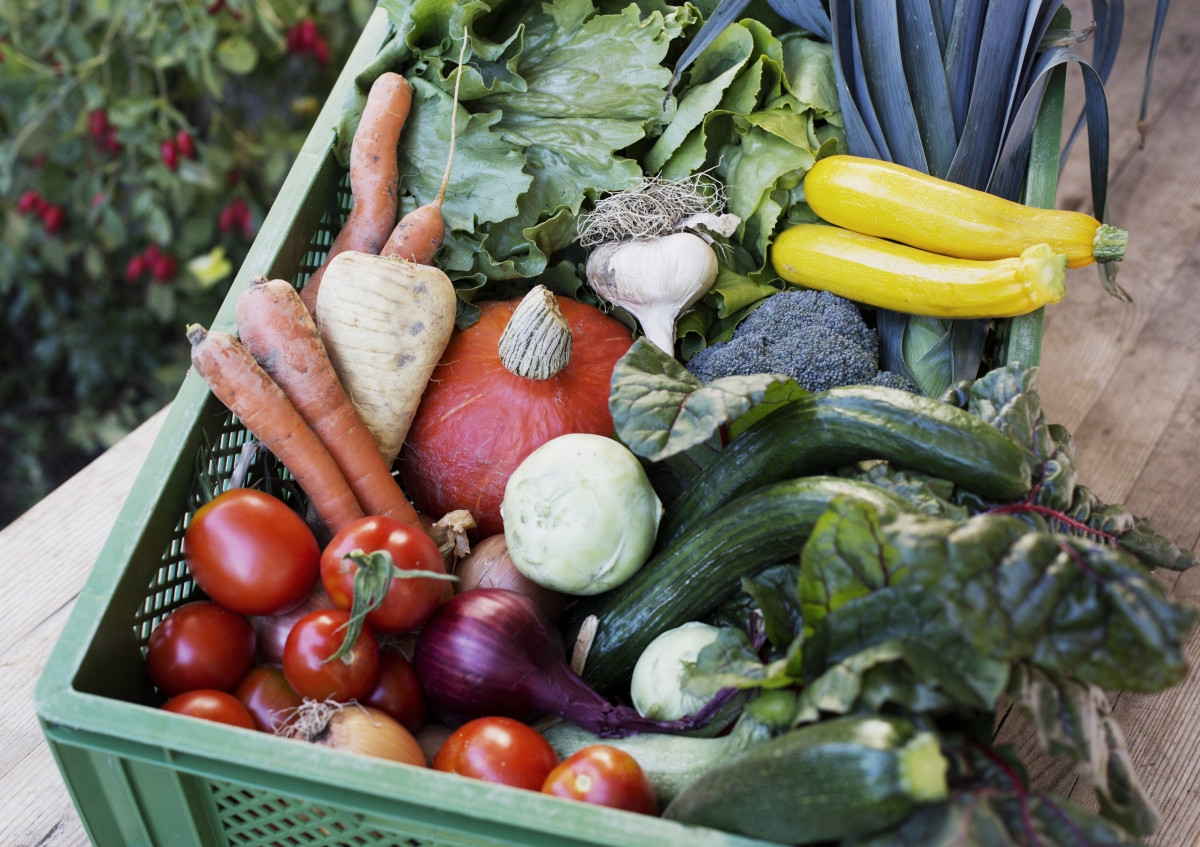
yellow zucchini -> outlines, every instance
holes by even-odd
[[[829,291],[856,302],[900,312],[950,318],[985,318],[1018,316],[1059,300],[1065,295],[1064,277],[1067,259],[1043,243],[1027,248],[1019,256],[988,261],[949,257],[826,224],[797,224],[781,232],[771,249],[771,260],[776,272],[787,281],[805,287]]]
[[[834,225],[941,254],[963,258],[984,260],[1018,256],[1028,247],[1042,243],[1067,256],[1070,269],[1098,262],[1120,261],[1125,253],[1127,231],[1105,224],[1084,213],[1027,206],[883,161],[837,154],[819,160],[804,178],[805,201],[820,218]]]

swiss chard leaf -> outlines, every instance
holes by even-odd
[[[799,567],[792,565],[778,565],[749,578],[742,578],[742,590],[748,596],[761,616],[763,629],[767,641],[777,649],[785,649],[791,645],[797,634],[803,630],[803,612],[798,586]]]
[[[853,598],[867,594],[903,579],[906,567],[899,552],[882,533],[882,517],[877,511],[848,500],[840,499],[834,501],[816,524],[802,553],[798,588],[806,631],[811,632],[821,619]]]
[[[1071,436],[1063,427],[1048,423],[1040,400],[1038,370],[1015,363],[993,370],[975,382],[969,392],[968,409],[1014,438],[1023,448],[1035,482],[1034,493],[1028,502],[994,507],[990,509],[1020,516],[1036,528],[1046,528],[1105,540],[1137,558],[1145,567],[1184,570],[1195,564],[1195,555],[1156,532],[1146,519],[1135,516],[1122,506],[1105,504],[1090,490],[1079,484]],[[989,508],[984,504],[975,504],[976,508]]]
[[[914,693],[928,697],[937,692],[940,706],[952,702],[977,708],[992,708],[1005,687],[1009,670],[1007,662],[989,657],[978,650],[978,646],[964,641],[960,632],[945,616],[939,599],[918,583],[910,582],[868,593],[849,601],[821,620],[803,645],[803,678],[808,686],[814,686],[812,693],[801,696],[806,708],[830,709],[834,703],[851,695],[877,701],[885,698],[871,691],[865,673],[884,663],[902,662],[906,667],[905,678]],[[896,691],[897,670],[893,669],[879,681],[889,684],[889,691]]]
[[[950,518],[956,520],[965,520],[968,515],[966,507],[953,501],[956,487],[949,481],[926,474],[896,467],[886,462],[876,462],[857,472],[857,478],[898,494],[913,505],[918,512],[933,517]]]
[[[1180,681],[1187,669],[1183,645],[1197,617],[1196,610],[1167,601],[1158,582],[1148,575],[1133,558],[1110,546],[1050,533],[1032,532],[1013,518],[986,515],[972,518],[949,537],[949,557],[942,567],[922,570],[918,578],[939,598],[952,624],[984,655],[1007,661],[1029,661],[1039,666],[1102,686],[1153,692]]]
[[[1018,664],[1007,689],[1009,696],[1030,721],[1044,750],[1053,755],[1065,755],[1079,764],[1079,771],[1096,789],[1103,815],[1131,832],[1142,835],[1152,833],[1161,822],[1161,818],[1141,786],[1132,765],[1121,728],[1112,716],[1107,695],[1097,686],[1077,681],[1024,664]]]
[[[1122,829],[1065,800],[1046,794],[1027,794],[1022,790],[1007,790],[985,787],[973,791],[955,790],[948,801],[923,806],[896,828],[876,836],[842,841],[843,847],[1023,847],[1033,843],[1043,847],[1134,847],[1140,842]]]
[[[618,438],[635,454],[652,461],[658,461],[684,452],[708,441],[724,426],[744,415],[766,398],[771,386],[800,390],[789,377],[766,374],[726,377],[703,384],[672,357],[641,337],[615,365],[609,404]]]
[[[845,714],[863,709],[877,712],[898,706],[911,713],[942,713],[966,709],[992,710],[1007,680],[1009,667],[1006,663],[983,659],[949,630],[935,636],[927,629],[919,635],[888,640],[867,646],[828,668],[803,688],[796,707],[795,723],[815,721],[825,714]]]

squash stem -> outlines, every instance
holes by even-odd
[[[936,738],[933,734],[922,732],[911,739],[899,753],[901,778],[905,782],[909,795],[922,802],[934,802],[945,798],[948,793],[947,773],[948,763],[941,751]]]
[[[1097,262],[1105,263],[1123,260],[1126,251],[1128,236],[1128,231],[1106,224],[1101,224],[1097,229],[1093,239],[1093,256]]]
[[[553,293],[541,285],[537,285],[526,294],[512,314],[498,342],[499,356],[504,367],[514,374],[529,379],[548,379],[562,371],[568,364],[572,354],[573,334],[570,326],[558,305]]]

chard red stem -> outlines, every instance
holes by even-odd
[[[1113,535],[1091,527],[1059,510],[1029,502],[1017,503],[995,506],[988,509],[988,514],[1008,514],[1035,513],[1047,516],[1081,532],[1092,535],[1107,541],[1115,546],[1120,546],[1118,539]]]
[[[1027,791],[1016,772],[1006,760],[992,749],[977,741],[971,740],[971,745],[1000,769],[1009,780],[1017,797],[1021,812],[1022,821],[1029,835],[1031,847],[1039,847],[1042,842],[1037,836],[1028,802],[1029,796]]]

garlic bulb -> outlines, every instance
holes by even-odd
[[[690,232],[676,232],[662,236],[605,243],[592,249],[586,267],[587,282],[597,295],[629,312],[637,319],[643,332],[650,341],[670,355],[674,355],[675,328],[678,317],[691,309],[716,282],[718,263],[714,250],[706,240]]]

